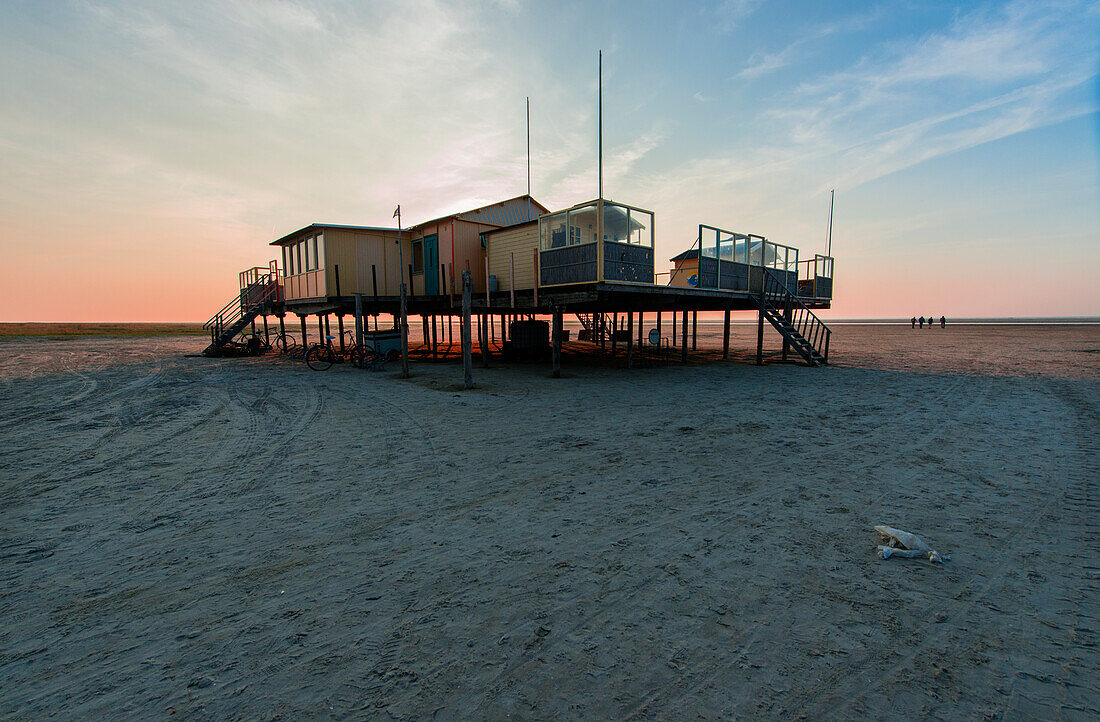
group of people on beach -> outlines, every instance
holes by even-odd
[[[916,329],[919,326],[922,330],[927,322],[928,328],[932,328],[935,320],[931,315],[926,319],[922,316],[918,318],[916,317],[911,318],[911,326]],[[944,316],[941,315],[939,322],[940,328],[945,328],[946,324],[946,320]]]

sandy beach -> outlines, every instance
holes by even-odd
[[[421,719],[950,718],[1093,720],[1100,714],[1098,460],[1100,437],[1100,327],[838,327],[829,368],[751,364],[755,327],[735,326],[733,362],[718,362],[721,327],[708,326],[691,363],[627,370],[620,364],[567,355],[560,380],[538,363],[475,365],[476,389],[464,391],[456,362],[414,363],[412,378],[339,366],[320,374],[289,358],[201,359],[202,337],[11,339],[0,342],[0,714],[5,718]],[[916,532],[947,558],[947,563],[877,558],[875,523]]]

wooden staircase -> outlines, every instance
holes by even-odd
[[[211,342],[202,353],[207,356],[217,356],[222,354],[222,349],[233,341],[262,313],[280,298],[280,289],[277,276],[277,268],[269,272],[254,274],[237,295],[203,325],[203,329],[211,333]]]
[[[811,366],[827,365],[831,330],[807,307],[774,275],[768,269],[764,269],[763,286],[758,302],[762,314],[783,337],[789,346],[793,349]]]

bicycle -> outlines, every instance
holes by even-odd
[[[344,361],[333,347],[332,342],[334,336],[328,335],[325,342],[321,342],[311,345],[305,355],[305,360],[310,369],[316,371],[322,371],[327,370],[335,363],[341,363]]]

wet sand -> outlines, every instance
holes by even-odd
[[[412,379],[338,366],[316,374],[294,359],[198,359],[202,338],[15,340],[0,342],[0,617],[0,714],[11,719],[62,717],[307,718],[889,718],[1095,719],[1100,709],[1097,638],[1100,592],[1096,451],[1100,438],[1100,326],[956,328],[838,327],[830,368],[715,362],[713,328],[693,362],[626,371],[615,364],[567,356],[562,380],[537,363],[474,367],[478,388],[463,392],[456,363],[414,363]],[[874,523],[915,531],[949,559],[946,563],[876,558]],[[735,358],[751,358],[755,328],[735,327]]]

